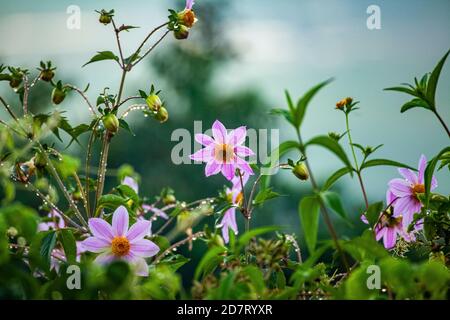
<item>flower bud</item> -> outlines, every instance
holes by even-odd
[[[41,169],[45,168],[47,164],[47,162],[44,156],[41,152],[36,152],[35,156],[34,157],[34,166],[35,164],[36,168]]]
[[[180,24],[189,28],[190,28],[196,23],[197,19],[196,19],[194,11],[186,8],[182,11],[178,13],[178,20]]]
[[[15,238],[18,234],[18,230],[14,227],[10,227],[9,229],[8,227],[7,234],[8,236],[12,238]]]
[[[172,194],[167,194],[162,200],[165,206],[166,205],[172,204],[176,202],[176,199],[174,195]]]
[[[119,121],[115,115],[111,113],[104,116],[102,121],[103,121],[104,126],[108,131],[112,133],[116,133],[119,129]]]
[[[60,104],[65,98],[66,94],[65,91],[57,87],[55,87],[52,92],[52,97],[51,95],[52,101],[55,105],[56,105]]]
[[[349,97],[348,97],[343,100],[345,100],[345,104],[348,105],[349,105],[353,102],[353,98]]]
[[[162,105],[162,103],[158,95],[154,94],[150,94],[146,99],[146,102],[150,110],[157,112],[161,107]]]
[[[336,103],[336,109],[342,109],[346,104],[346,99],[343,99],[339,101]]]
[[[51,69],[45,69],[43,70],[42,70],[40,75],[40,79],[46,82],[50,82],[53,78],[55,74]]]
[[[101,12],[103,13],[101,13],[99,18],[99,22],[105,25],[107,25],[112,22],[112,17],[109,15],[104,11]]]
[[[176,39],[180,40],[187,39],[189,35],[189,28],[183,25],[179,25],[181,26],[176,30],[174,30],[174,35]]]
[[[14,89],[18,88],[20,85],[22,81],[22,79],[21,78],[13,77],[9,82],[10,87]]]
[[[155,116],[155,119],[162,123],[166,122],[168,120],[169,116],[168,112],[165,107],[162,106],[158,111]]]
[[[296,164],[294,168],[292,170],[293,174],[299,179],[303,181],[307,180],[309,177],[309,173],[306,166],[303,162]]]

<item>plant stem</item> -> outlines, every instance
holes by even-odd
[[[92,216],[90,212],[90,185],[89,181],[90,177],[90,163],[92,152],[92,147],[94,140],[95,136],[96,128],[100,120],[101,119],[97,119],[97,120],[94,124],[91,134],[89,138],[85,165],[85,187],[88,217]]]
[[[195,239],[199,238],[204,236],[206,234],[202,231],[195,233],[182,240],[177,242],[168,248],[156,257],[154,261],[154,264],[156,264],[165,256],[175,249],[184,244]]]
[[[97,176],[97,180],[96,201],[96,205],[94,208],[94,215],[96,215],[96,212],[95,208],[98,204],[99,200],[103,193],[105,178],[105,174],[107,165],[107,161],[109,149],[110,139],[110,134],[107,130],[104,135],[101,153],[100,160],[99,168]]]
[[[339,253],[341,257],[343,263],[346,270],[349,270],[349,265],[346,257],[339,243],[338,237],[330,218],[328,211],[325,205],[320,197],[317,197],[325,223],[336,247],[336,249]],[[300,132],[298,128],[296,128],[296,132],[297,136],[300,146],[300,151],[305,158],[305,163],[307,167],[309,173],[311,184],[313,188],[314,192],[318,192],[319,190],[312,171],[307,157],[306,152],[303,148],[303,144]]]
[[[84,208],[86,212],[87,217],[89,217],[89,213],[87,205],[86,195],[83,187],[81,183],[81,181],[77,173],[75,172],[73,176],[76,182],[78,188],[81,194],[82,199],[84,207]]]
[[[93,116],[96,116],[96,113],[94,108],[83,91],[82,91],[78,88],[75,86],[68,84],[64,86],[68,88],[69,88],[75,91],[84,99],[87,104],[89,109]]]
[[[346,122],[346,127],[350,146],[355,164],[355,168],[358,178],[363,195],[364,201],[365,201],[366,211],[369,207],[369,204],[367,195],[362,178],[361,172],[359,168],[358,162],[356,156],[352,139],[351,134],[349,123],[349,113],[345,112]]]
[[[450,131],[446,124],[440,115],[437,111],[438,110],[435,110],[433,111],[440,122],[444,128],[448,136],[450,137]]]

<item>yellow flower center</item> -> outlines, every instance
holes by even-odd
[[[417,198],[417,194],[425,193],[425,188],[424,184],[416,184],[412,187],[412,191],[415,197],[416,196]]]
[[[235,204],[240,205],[241,205],[241,204],[243,200],[243,193],[241,192],[236,196],[235,203]]]
[[[117,256],[121,257],[128,254],[130,250],[130,244],[127,238],[122,236],[120,237],[114,237],[112,241],[112,253]]]
[[[231,159],[232,160],[234,156],[234,152],[233,147],[227,144],[218,144],[215,146],[214,155],[215,159],[221,163],[229,163]]]
[[[195,20],[195,15],[193,11],[188,9],[184,11],[183,18],[183,22],[186,27],[190,28],[194,25],[196,18]]]

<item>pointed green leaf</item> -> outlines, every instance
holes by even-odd
[[[347,174],[351,172],[351,171],[349,168],[345,167],[338,170],[331,175],[325,183],[323,187],[322,186],[322,191],[326,191],[327,190],[337,181],[342,177]]]
[[[119,61],[119,57],[116,56],[113,52],[109,51],[100,51],[94,56],[86,63],[81,67],[83,67],[91,63],[93,63],[99,61],[108,60],[112,60]]]
[[[305,144],[305,146],[314,145],[318,145],[323,147],[327,149],[333,153],[340,159],[342,160],[345,165],[349,168],[349,170],[353,171],[353,168],[345,152],[337,141],[327,136],[319,136],[314,138],[313,138]]]
[[[440,151],[438,155],[434,157],[431,161],[429,161],[425,170],[424,176],[425,188],[425,207],[428,208],[430,198],[431,194],[430,191],[431,187],[431,183],[434,171],[438,162],[441,158],[441,156],[448,152],[450,152],[450,147],[446,147]]]
[[[318,230],[319,222],[319,213],[320,205],[318,200],[316,196],[309,196],[302,198],[299,204],[299,213],[305,239],[310,254],[314,252],[317,241]]]
[[[59,239],[63,247],[66,258],[68,263],[71,264],[75,263],[76,261],[77,250],[76,245],[76,241],[71,230],[65,229],[60,229],[59,232]]]
[[[327,206],[337,213],[338,215],[344,219],[347,219],[347,214],[342,204],[341,200],[339,196],[336,192],[328,191],[324,191],[326,192],[321,192],[320,195],[323,200]]]
[[[435,108],[435,95],[438,82],[439,78],[443,65],[444,65],[447,58],[450,53],[450,49],[443,57],[436,66],[431,75],[428,82],[426,95],[428,100],[432,105],[433,109]]]
[[[417,98],[416,98],[404,104],[401,109],[401,113],[403,113],[413,108],[422,108],[430,110],[432,110],[432,107],[425,101],[421,99]]]
[[[407,165],[403,163],[391,160],[385,159],[371,159],[373,160],[369,160],[362,164],[360,169],[362,170],[366,168],[377,166],[392,166],[402,168],[407,168],[416,171],[418,170],[414,168]]]

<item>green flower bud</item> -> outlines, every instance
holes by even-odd
[[[167,194],[162,200],[165,206],[166,205],[172,204],[176,202],[176,199],[174,195],[172,194]]]
[[[176,30],[174,30],[174,35],[176,39],[180,40],[187,39],[189,35],[189,28],[184,25],[180,25],[180,27]]]
[[[303,162],[296,164],[294,168],[292,170],[293,174],[299,179],[303,181],[307,180],[309,177],[309,173],[306,166]]]
[[[12,238],[16,237],[18,234],[18,230],[14,227],[10,227],[9,229],[8,227],[7,234],[8,236]]]
[[[57,87],[55,87],[52,92],[52,97],[51,95],[52,101],[55,105],[61,104],[60,103],[65,99],[66,95],[65,91]]]
[[[154,94],[151,94],[146,98],[146,102],[151,111],[155,111],[156,112],[161,108],[162,104],[162,103],[158,95]]]
[[[117,132],[119,129],[119,121],[115,115],[111,113],[103,117],[103,122],[104,126],[109,132],[113,133],[117,133]]]
[[[155,119],[162,123],[166,122],[168,120],[169,116],[168,112],[165,107],[162,106],[158,111],[155,116]]]
[[[9,84],[11,88],[15,89],[19,87],[22,81],[22,79],[20,78],[13,77],[9,82]]]

